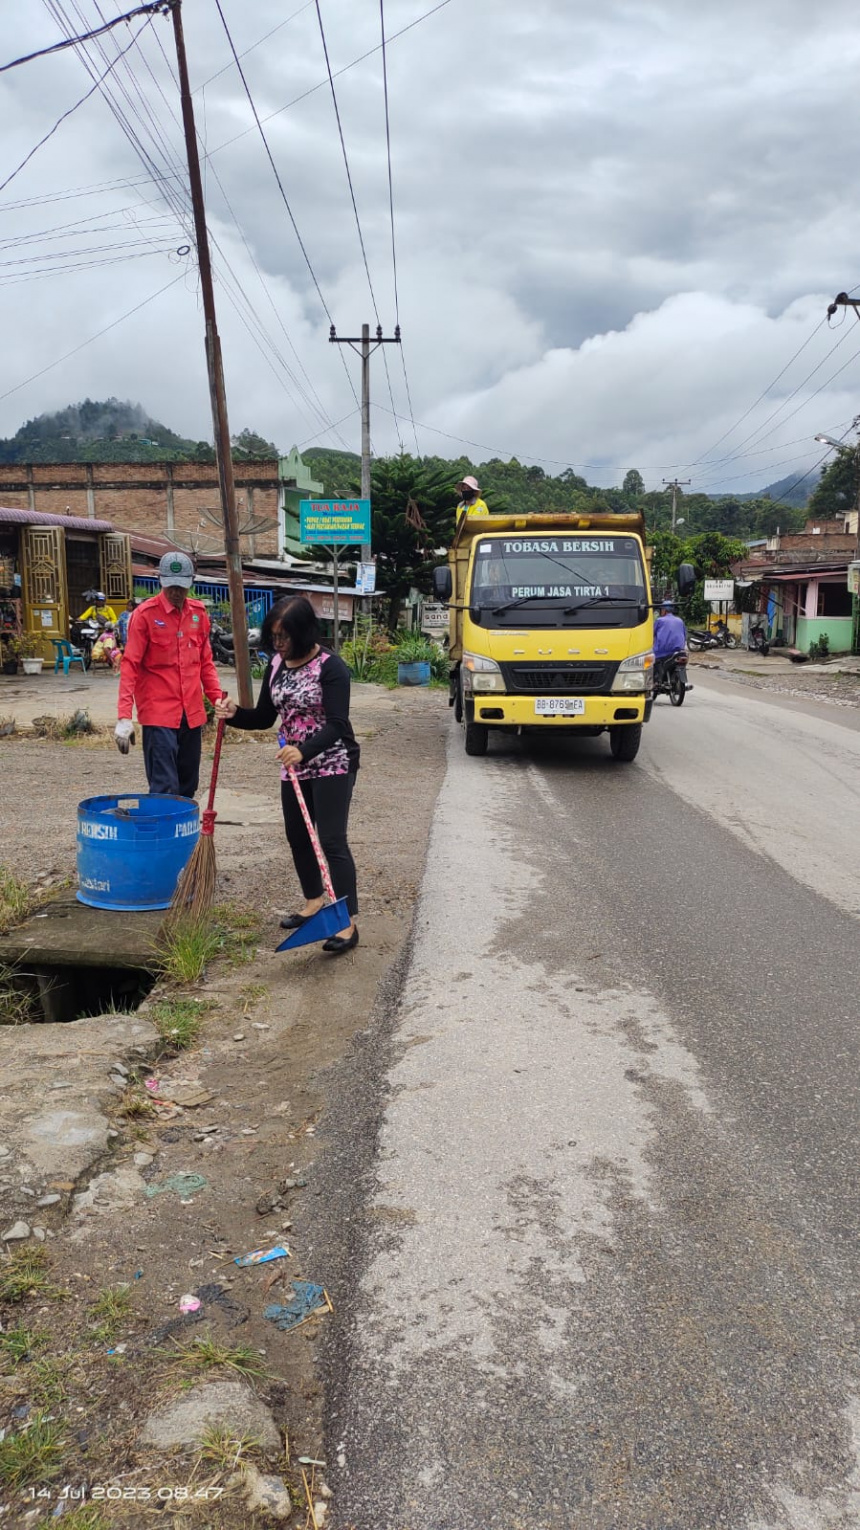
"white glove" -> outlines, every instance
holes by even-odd
[[[130,746],[135,743],[135,734],[133,721],[129,719],[119,719],[115,729],[115,741],[120,752],[126,756],[129,752]]]

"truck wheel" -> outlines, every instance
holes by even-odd
[[[610,727],[609,732],[610,749],[613,758],[623,762],[632,762],[635,758],[640,747],[642,732],[642,724],[624,726]]]
[[[464,729],[466,754],[472,756],[483,756],[487,753],[489,728],[485,725],[467,722]]]

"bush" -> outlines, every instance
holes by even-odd
[[[813,660],[819,660],[824,659],[830,656],[829,639],[827,633],[822,633],[817,641],[811,644],[809,650],[809,658]]]

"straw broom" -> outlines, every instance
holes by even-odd
[[[210,909],[214,901],[216,882],[216,855],[214,841],[214,829],[217,813],[213,810],[225,724],[223,719],[218,722],[207,806],[201,814],[201,826],[199,838],[192,854],[180,875],[164,924],[168,929],[184,922],[198,922]]]

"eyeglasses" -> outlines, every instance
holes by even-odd
[[[273,643],[275,647],[279,648],[288,646],[290,641],[289,636],[282,631],[277,631],[273,633]]]

